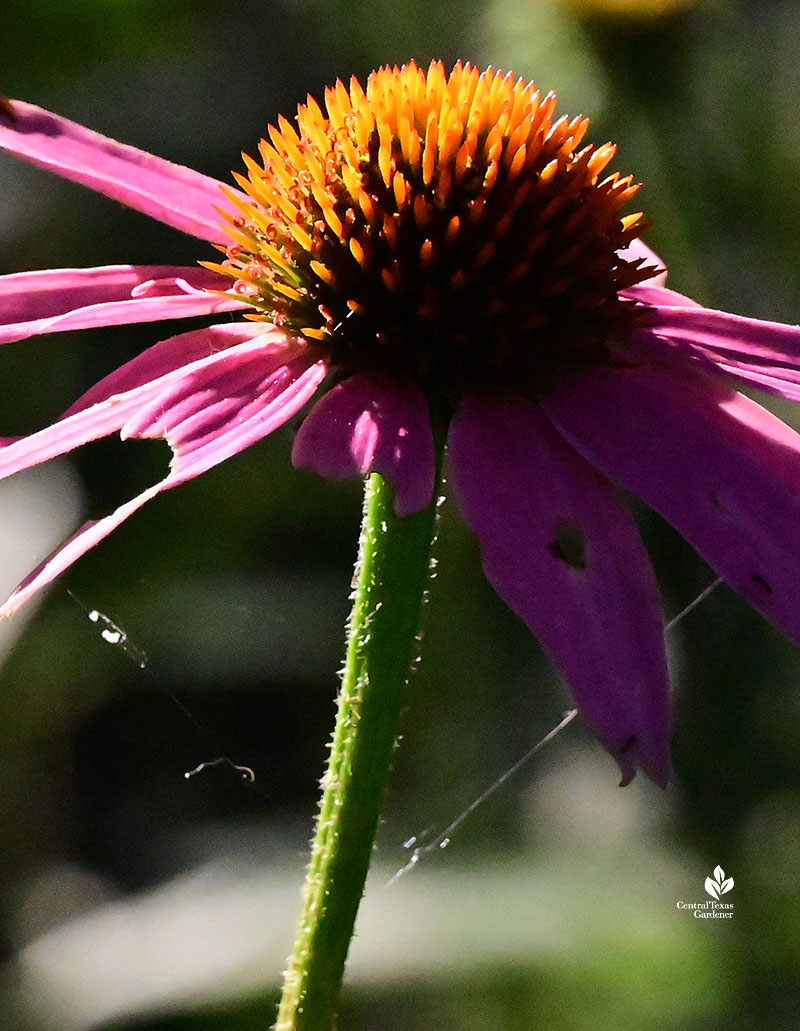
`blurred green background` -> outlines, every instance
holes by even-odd
[[[28,1031],[247,1031],[269,1027],[293,924],[335,695],[359,516],[359,484],[332,485],[289,468],[291,428],[150,505],[57,584],[37,610],[4,625],[0,642],[0,948],[0,1026]],[[409,859],[408,838],[430,839],[561,718],[569,697],[528,634],[496,598],[479,573],[476,546],[445,504],[419,668],[414,675],[376,860],[348,977],[339,1029],[462,1029],[794,1029],[800,1020],[800,656],[727,588],[719,588],[669,636],[676,708],[674,779],[665,793],[642,779],[619,791],[616,766],[577,721],[456,831],[448,849],[436,851],[388,890],[385,882]],[[794,323],[800,318],[800,7],[794,2],[448,0],[5,0],[0,31],[0,93],[29,99],[135,145],[225,179],[277,117],[336,79],[411,58],[498,66],[559,92],[561,111],[593,117],[593,139],[619,142],[616,166],[645,182],[641,201],[654,224],[648,240],[671,267],[670,284],[707,304]],[[77,187],[0,156],[0,272],[121,262],[188,263],[210,255],[196,242]],[[163,474],[166,445],[110,442],[86,448],[70,462],[0,485],[1,572],[7,588],[86,513],[103,512]],[[54,416],[99,377],[185,323],[43,337],[3,348],[0,436],[29,432]],[[714,577],[704,563],[651,512],[638,511],[670,616],[683,609]],[[706,899],[702,883],[718,863],[735,879],[733,920],[697,920],[676,904]],[[109,614],[149,658],[144,670],[101,639],[88,610]],[[221,754],[255,770],[253,786],[219,767],[185,780],[184,772]],[[798,427],[800,416],[787,405],[781,414]]]

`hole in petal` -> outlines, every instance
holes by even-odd
[[[582,530],[575,523],[565,523],[558,531],[556,537],[548,546],[551,554],[575,569],[586,569],[586,553],[585,540]]]
[[[754,584],[767,594],[772,594],[772,586],[761,576],[757,573],[753,573],[751,579]]]

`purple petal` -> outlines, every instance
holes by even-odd
[[[614,489],[556,433],[536,406],[520,398],[467,398],[452,420],[447,444],[453,491],[465,521],[480,541],[484,571],[495,589],[537,636],[566,679],[586,720],[618,760],[627,784],[639,763],[659,784],[666,781],[669,768],[669,685],[657,588],[632,516]]]
[[[0,449],[0,476],[35,465],[86,441],[119,430],[123,437],[165,438],[174,451],[168,477],[101,520],[87,524],[26,579],[0,610],[0,616],[10,615],[34,593],[47,584],[156,494],[194,477],[259,440],[287,421],[312,397],[328,370],[288,337],[283,348],[276,346],[273,334],[259,334],[254,326],[223,326],[182,335],[186,338],[206,337],[204,358],[79,410],[49,428]]]
[[[0,448],[0,479],[56,457],[92,440],[119,431],[124,438],[153,437],[166,439],[176,453],[184,457],[182,469],[195,460],[197,452],[220,450],[220,457],[208,463],[207,468],[268,434],[295,412],[294,408],[283,418],[281,405],[275,406],[275,397],[282,397],[291,406],[296,389],[306,390],[306,370],[313,369],[309,398],[327,371],[321,362],[315,363],[299,342],[274,330],[265,332],[256,323],[210,327],[174,337],[155,346],[105,379],[80,399],[61,420],[42,430]]]
[[[314,407],[301,426],[294,444],[293,461],[296,467],[307,467],[334,481],[375,472],[385,477],[395,492],[395,511],[402,517],[423,510],[432,500],[435,476],[435,452],[428,405],[420,389],[414,383],[365,373],[352,376],[332,388]]]
[[[800,435],[752,401],[692,368],[601,368],[579,376],[540,403],[562,433],[592,463],[636,493],[674,525],[722,577],[789,636],[800,641],[800,553],[796,544],[800,522]]]
[[[200,267],[143,266],[120,265],[94,268],[49,270],[11,274],[0,277],[0,343],[22,340],[37,334],[194,316],[238,309],[248,305],[209,291],[225,291],[229,284],[222,276]]]
[[[218,181],[180,165],[159,158],[137,148],[119,143],[57,115],[22,101],[11,101],[15,118],[0,111],[0,147],[42,168],[91,188],[132,208],[189,234],[214,243],[225,240],[214,206],[227,206]]]
[[[704,367],[725,373],[731,378],[746,384],[752,384],[764,391],[794,401],[800,401],[800,369],[776,369],[769,366],[756,366],[752,364],[733,360],[723,360],[709,352],[704,352],[699,349],[697,353]]]

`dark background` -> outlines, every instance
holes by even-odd
[[[292,929],[335,696],[359,517],[359,485],[328,483],[290,468],[291,428],[149,505],[53,588],[38,609],[3,626],[0,684],[0,942],[8,958],[0,983],[1,1025],[33,1031],[103,1028],[173,1031],[242,1031],[269,1026]],[[370,891],[348,977],[340,1029],[441,1029],[796,1028],[798,1021],[800,821],[799,653],[722,586],[670,635],[676,709],[674,778],[666,793],[641,779],[619,791],[616,766],[578,722],[572,725],[417,868],[387,891],[384,882],[410,858],[402,842],[427,831],[429,840],[557,722],[570,702],[533,641],[482,580],[474,543],[445,505],[419,669],[414,674]],[[410,58],[494,64],[559,92],[561,111],[593,117],[593,141],[617,140],[616,166],[645,182],[640,199],[654,225],[647,239],[671,267],[670,285],[712,306],[794,323],[800,316],[800,61],[800,8],[794,3],[699,3],[394,0],[244,0],[5,0],[0,29],[0,93],[29,99],[120,139],[225,179],[275,119],[337,79]],[[123,262],[188,264],[209,255],[203,245],[80,188],[0,156],[0,272]],[[1,562],[8,586],[84,514],[107,510],[161,476],[168,459],[166,444],[97,443],[46,473],[0,485]],[[29,432],[54,417],[101,375],[184,324],[129,327],[36,339],[3,348],[0,436]],[[669,616],[683,609],[714,577],[701,560],[652,513],[638,511]],[[676,904],[704,900],[703,881],[718,863],[735,879],[733,920],[697,920]],[[87,610],[107,612],[149,658],[144,669],[101,639]],[[188,780],[183,773],[221,754],[255,770],[253,786],[219,766]],[[800,416],[786,404],[780,414],[796,426]]]

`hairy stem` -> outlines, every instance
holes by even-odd
[[[350,941],[372,854],[394,748],[407,679],[416,652],[421,605],[427,581],[435,520],[436,498],[424,512],[402,519],[394,514],[392,491],[378,474],[367,479],[353,606],[348,631],[348,648],[330,754],[294,950],[287,968],[275,1031],[331,1031]]]

